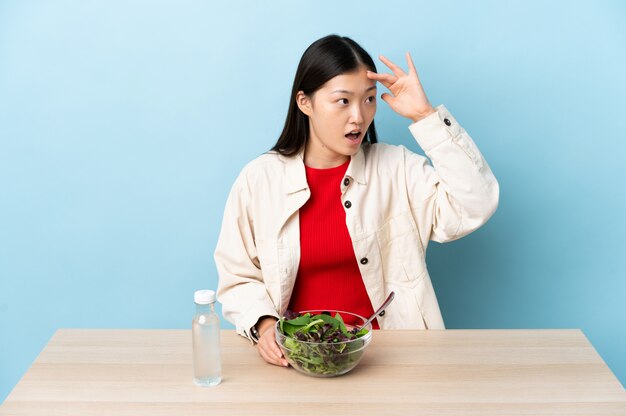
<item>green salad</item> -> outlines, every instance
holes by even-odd
[[[284,317],[280,319],[278,325],[279,331],[285,338],[283,344],[287,351],[286,358],[303,370],[316,375],[336,375],[341,374],[353,367],[360,358],[366,341],[360,338],[368,333],[368,329],[363,329],[356,333],[347,329],[345,324],[340,314],[336,313],[334,317],[327,313],[316,314],[306,313],[301,315],[288,310]]]

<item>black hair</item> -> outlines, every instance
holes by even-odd
[[[315,41],[305,51],[300,60],[295,76],[290,99],[287,116],[283,130],[272,150],[286,156],[296,155],[305,145],[309,136],[309,118],[297,107],[296,96],[300,90],[308,97],[324,85],[327,81],[336,76],[351,72],[362,66],[366,67],[373,72],[377,72],[374,62],[371,57],[363,48],[350,38],[331,34]],[[377,137],[373,119],[361,143],[377,143]]]

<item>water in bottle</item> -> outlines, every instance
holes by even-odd
[[[203,386],[215,386],[221,382],[220,330],[219,319],[214,309],[215,301],[215,292],[211,290],[199,290],[194,293],[194,299],[196,306],[196,312],[192,324],[193,355],[194,381],[196,385]]]

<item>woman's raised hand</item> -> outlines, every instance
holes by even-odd
[[[408,51],[406,57],[408,64],[409,72],[405,73],[401,68],[383,56],[379,56],[380,60],[390,69],[392,70],[393,74],[383,73],[376,73],[369,71],[367,73],[368,78],[379,81],[393,94],[384,93],[381,97],[395,112],[416,122],[424,118],[435,111],[429,102],[419,80],[418,75]]]

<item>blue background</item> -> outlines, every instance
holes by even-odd
[[[390,2],[350,2],[54,1],[4,1],[0,2],[0,401],[6,397],[58,327],[188,328],[193,312],[192,291],[217,286],[213,254],[228,190],[243,164],[272,147],[284,123],[291,85],[300,56],[311,42],[331,32],[351,36],[372,54],[380,71],[386,70],[376,57],[382,54],[405,67],[404,52],[410,51],[432,104],[444,103],[475,140],[501,183],[499,211],[484,228],[455,243],[430,245],[428,264],[448,328],[581,328],[621,382],[626,385],[626,255],[624,248],[626,202],[625,181],[626,7],[620,1],[556,2]],[[380,99],[376,121],[381,141],[404,145],[421,153],[408,130],[409,121],[397,115]]]

